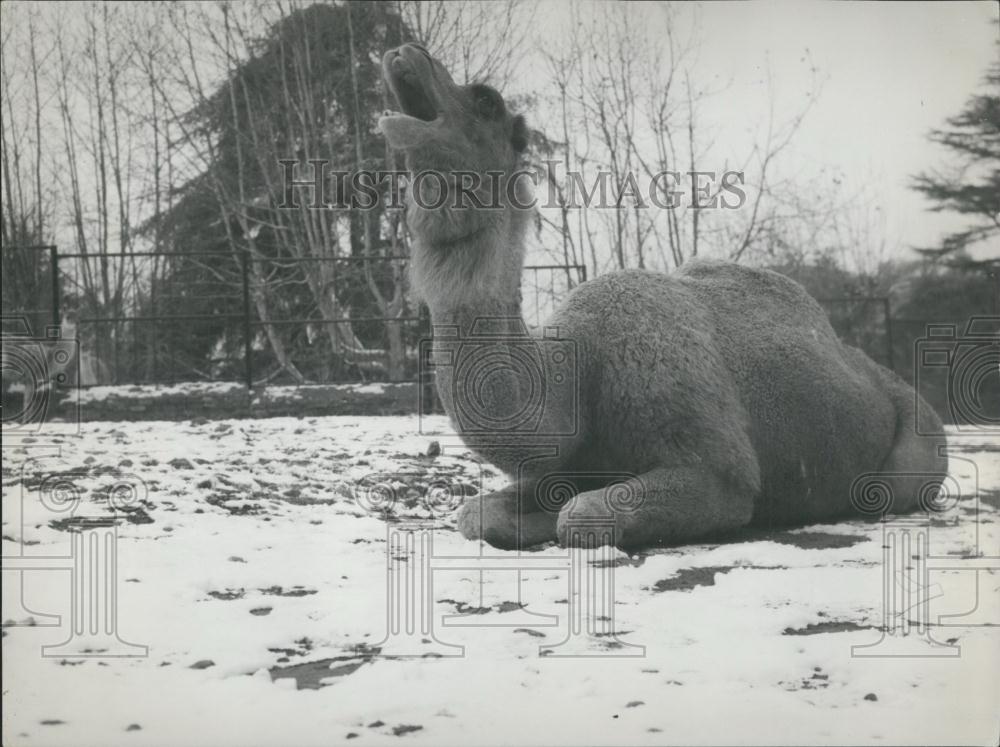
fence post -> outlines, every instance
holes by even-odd
[[[998,265],[988,270],[986,274],[989,279],[995,281],[997,286],[996,290],[997,292],[992,294],[992,315],[996,316],[1000,315],[1000,307],[997,306],[1000,304],[1000,263]]]
[[[252,347],[250,316],[249,281],[249,266],[250,258],[248,249],[244,249],[241,254],[242,266],[243,319],[244,332],[245,374],[245,380],[248,391],[252,390],[253,383],[252,378],[252,363],[251,359]]]
[[[891,325],[892,321],[891,316],[890,299],[887,297],[882,298],[885,321],[885,336],[887,352],[887,363],[890,371],[895,371],[894,360],[894,349],[892,331]]]
[[[52,302],[51,301],[52,312],[52,326],[57,327],[61,327],[60,290],[59,271],[58,264],[59,260],[58,249],[56,246],[50,246],[50,267]]]
[[[422,302],[418,308],[418,315],[420,319],[420,340],[417,347],[418,353],[417,380],[418,393],[417,398],[419,415],[425,415],[440,411],[440,404],[437,393],[436,383],[433,375],[424,361],[419,358],[425,353],[424,340],[429,340],[433,338],[433,329],[427,306]]]

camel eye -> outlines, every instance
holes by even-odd
[[[502,111],[502,103],[498,95],[490,89],[484,87],[475,91],[475,104],[477,112],[480,116],[489,119],[495,119]]]

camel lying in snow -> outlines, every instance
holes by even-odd
[[[557,538],[565,542],[569,517],[613,521],[615,542],[620,548],[682,542],[743,527],[810,523],[851,513],[853,484],[863,475],[882,471],[894,503],[884,508],[899,513],[915,508],[921,490],[944,474],[943,438],[916,435],[916,393],[907,383],[837,338],[823,310],[797,283],[775,273],[720,262],[692,261],[669,275],[634,270],[607,274],[576,287],[550,322],[557,335],[529,337],[521,315],[520,283],[528,212],[511,203],[523,203],[524,179],[509,180],[527,143],[524,119],[509,113],[500,94],[486,85],[456,86],[447,71],[419,45],[408,44],[385,54],[383,74],[403,111],[384,115],[379,125],[391,145],[403,151],[410,172],[480,173],[499,209],[435,199],[458,187],[455,179],[424,180],[408,193],[408,223],[413,235],[412,282],[434,322],[437,389],[455,427],[469,446],[513,478],[509,488],[464,503],[457,522],[463,534],[502,547],[524,547]],[[919,405],[930,420],[921,431],[942,429],[929,407]],[[502,174],[499,182],[486,179],[488,172]]]

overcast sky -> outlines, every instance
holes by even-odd
[[[932,245],[942,232],[963,224],[962,219],[929,213],[924,199],[906,186],[914,172],[946,166],[953,160],[946,150],[928,143],[926,133],[957,112],[980,84],[987,67],[997,58],[998,4],[994,2],[760,2],[746,3],[706,3],[701,6],[704,40],[700,64],[722,76],[733,76],[733,84],[722,96],[734,113],[759,108],[763,93],[761,72],[765,53],[770,57],[779,107],[794,108],[809,82],[801,57],[807,48],[814,64],[827,79],[816,108],[812,110],[786,161],[823,163],[840,169],[852,185],[875,179],[891,243]]]
[[[837,171],[850,192],[864,187],[879,200],[884,215],[887,244],[897,257],[911,257],[908,245],[931,246],[947,231],[968,224],[962,217],[928,212],[929,203],[907,187],[914,173],[948,166],[955,161],[947,151],[928,142],[926,133],[960,111],[969,96],[981,87],[983,75],[996,56],[1000,13],[997,2],[822,2],[818,0],[756,0],[752,2],[706,2],[680,5],[683,15],[700,23],[697,79],[701,83],[725,88],[705,104],[703,121],[714,125],[713,135],[736,153],[747,153],[767,119],[766,69],[771,66],[776,120],[788,119],[801,110],[812,79],[810,68],[814,65],[824,82],[820,98],[778,166],[779,172],[816,174],[825,166],[829,174]],[[558,3],[540,8],[542,38],[560,26]],[[1000,257],[1000,251],[982,245],[974,252],[978,257],[991,250]],[[652,24],[663,21],[652,9],[649,15]]]

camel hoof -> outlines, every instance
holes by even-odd
[[[609,513],[604,491],[593,491],[578,494],[559,514],[556,523],[556,531],[557,539],[561,547],[570,547],[572,538],[571,534],[576,534],[580,539],[594,534],[593,540],[580,542],[580,545],[600,546],[608,544],[625,551],[641,544],[641,533],[635,523]]]
[[[556,525],[557,540],[560,546],[565,548],[572,546],[588,546],[588,541],[578,542],[571,542],[574,536],[579,539],[593,533],[599,538],[608,538],[610,542],[597,541],[597,545],[610,544],[619,547],[623,545],[622,530],[615,526],[609,538],[607,531],[611,524],[609,523],[603,527],[590,525],[584,527],[576,526],[568,519],[567,514],[564,512],[559,515]],[[574,513],[574,519],[579,519],[578,514]]]
[[[457,529],[465,539],[474,541],[481,540],[500,549],[514,549],[517,545],[517,539],[515,535],[515,527],[509,514],[502,507],[495,505],[498,501],[495,496],[491,502],[484,503],[481,497],[468,498],[458,510],[456,520]]]
[[[477,498],[466,499],[468,500],[458,509],[456,516],[456,527],[465,539],[472,540],[482,539],[480,529],[481,501]]]

